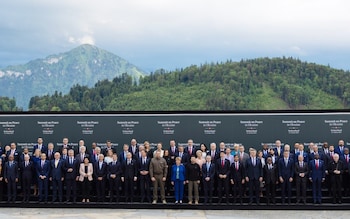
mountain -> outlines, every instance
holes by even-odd
[[[14,97],[18,106],[27,111],[30,98],[34,96],[41,96],[49,94],[54,94],[55,91],[65,94],[69,92],[70,88],[77,84],[85,86],[91,87],[100,80],[108,79],[110,80],[124,73],[128,73],[134,80],[138,81],[140,77],[146,74],[141,70],[125,60],[107,51],[103,50],[91,45],[82,45],[68,52],[49,56],[44,59],[37,59],[23,65],[10,66],[0,70],[0,95],[12,98]]]
[[[170,111],[193,110],[281,110],[308,109],[350,109],[350,72],[336,69],[326,66],[303,62],[297,59],[281,57],[283,58],[262,58],[235,62],[229,61],[222,63],[213,63],[196,66],[190,66],[184,69],[168,72],[161,70],[141,78],[138,84],[132,83],[132,77],[125,74],[110,81],[106,80],[98,82],[92,89],[84,86],[74,86],[67,95],[57,94],[38,97],[33,97],[30,102],[30,110],[35,111],[136,111]]]

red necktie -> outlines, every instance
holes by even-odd
[[[319,164],[317,160],[316,161],[316,170],[318,170],[319,166]]]
[[[189,154],[192,155],[192,148],[189,148]]]
[[[223,169],[224,165],[224,160],[223,159],[221,164]]]

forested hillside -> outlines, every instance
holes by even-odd
[[[204,64],[200,66],[192,66],[174,71],[168,72],[161,70],[141,78],[138,84],[134,83],[131,77],[125,74],[115,78],[111,81],[106,80],[100,81],[91,89],[85,86],[75,85],[66,96],[57,92],[53,95],[31,98],[29,109],[33,111],[108,111],[179,110],[266,110],[299,109],[339,109],[350,108],[350,76],[349,72],[315,64],[303,62],[292,58],[262,58],[252,60],[243,60],[239,62],[232,62]]]

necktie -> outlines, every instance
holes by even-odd
[[[223,169],[224,166],[224,161],[223,159],[221,163]]]
[[[346,155],[346,159],[347,163],[349,163],[349,159],[348,155]]]
[[[269,169],[271,170],[272,169],[272,165],[270,163],[269,165]]]
[[[192,155],[192,147],[190,147],[189,150],[189,154]]]
[[[95,149],[93,149],[93,155],[96,155]]]
[[[300,163],[300,167],[302,168],[303,167],[303,163],[301,161]]]
[[[210,165],[210,163],[207,163],[207,175],[209,175]]]
[[[43,169],[44,165],[44,161],[41,162],[41,166]]]
[[[319,165],[318,160],[316,160],[316,165],[315,163],[316,169],[317,171],[319,167]]]
[[[287,168],[288,163],[288,159],[285,159],[285,165]]]
[[[256,161],[255,158],[252,158],[252,163],[254,167],[256,165]]]
[[[25,165],[26,168],[28,166],[28,162],[26,160]]]
[[[143,162],[144,166],[146,163],[146,159],[144,157]]]
[[[179,153],[180,158],[182,158],[182,153],[183,152]]]
[[[57,168],[58,164],[58,160],[56,160],[55,163],[55,168]]]
[[[236,170],[238,171],[239,166],[237,161],[236,163]]]
[[[102,163],[100,161],[99,166],[100,171],[102,168]]]
[[[71,156],[70,161],[71,166],[73,164],[73,160]]]
[[[175,152],[175,148],[173,146],[172,149],[173,155]]]
[[[240,159],[243,160],[243,153],[240,153]]]

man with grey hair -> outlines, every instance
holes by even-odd
[[[344,163],[339,158],[339,154],[335,153],[333,157],[333,161],[331,161],[328,165],[328,172],[330,176],[332,187],[333,200],[333,204],[339,203],[340,205],[342,202],[342,176],[344,169]]]
[[[76,159],[80,162],[78,163],[83,163],[85,157],[88,157],[89,159],[89,154],[86,153],[86,147],[84,146],[80,146],[79,149],[79,154],[76,155]]]
[[[93,165],[94,167],[93,173],[95,177],[96,185],[97,201],[100,202],[104,202],[105,200],[105,184],[107,173],[107,164],[108,163],[104,162],[104,155],[102,154],[100,154],[98,158],[98,161]]]
[[[32,181],[33,173],[34,169],[34,165],[32,161],[30,161],[30,157],[29,154],[25,154],[23,159],[25,160],[21,162],[20,167],[22,181],[23,191],[23,202],[29,202],[30,194],[30,189]]]

